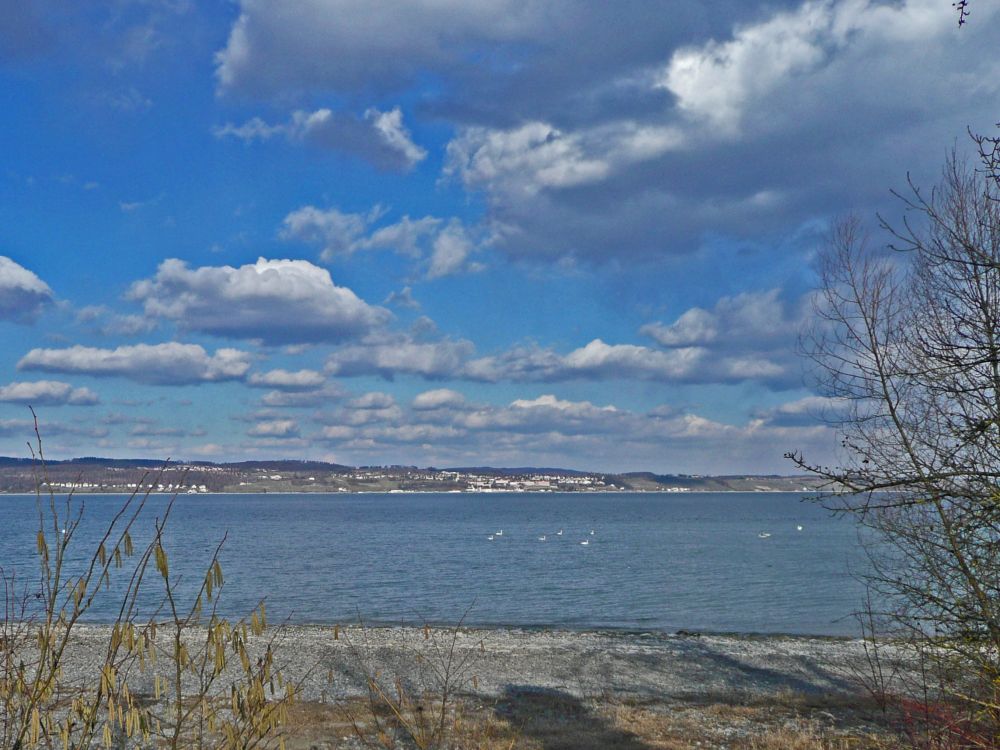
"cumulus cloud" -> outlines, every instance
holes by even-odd
[[[658,84],[675,95],[681,111],[708,124],[722,135],[736,135],[751,109],[762,115],[768,95],[780,90],[830,82],[823,80],[824,68],[835,74],[862,58],[876,65],[878,75],[886,72],[872,52],[894,48],[919,48],[925,43],[952,35],[951,9],[927,0],[908,0],[902,3],[862,2],[831,2],[827,0],[811,0],[792,10],[781,11],[760,22],[737,27],[731,39],[721,42],[712,40],[701,46],[689,46],[675,51]],[[884,93],[892,98],[897,93],[887,89]],[[769,110],[768,119],[775,117],[775,110]]]
[[[432,244],[432,250],[427,271],[427,278],[432,279],[452,275],[464,270],[472,271],[481,270],[483,266],[477,263],[469,263],[469,257],[476,249],[475,243],[462,223],[454,218],[436,234]]]
[[[783,385],[787,378],[786,367],[763,356],[754,354],[738,356],[714,356],[705,347],[681,347],[666,351],[630,344],[609,344],[597,338],[584,346],[562,355],[550,349],[535,347],[518,347],[499,354],[469,361],[463,371],[467,378],[492,382],[506,381],[523,382],[552,382],[572,380],[638,379],[665,382],[693,383],[736,382],[755,380]]]
[[[53,302],[54,295],[49,287],[37,275],[6,256],[0,256],[0,320],[6,320],[18,323],[29,323],[35,320],[40,312]]]
[[[328,271],[303,260],[268,260],[261,257],[254,265],[189,268],[182,260],[170,259],[161,263],[154,278],[133,283],[128,296],[142,303],[146,316],[176,321],[182,329],[233,338],[258,339],[268,344],[323,342],[337,342],[359,337],[385,324],[391,316],[387,310],[367,304],[348,288],[335,285]]]
[[[182,385],[243,379],[250,367],[250,355],[246,352],[229,348],[221,348],[211,355],[199,345],[172,342],[153,345],[143,344],[107,349],[88,347],[78,345],[63,349],[32,348],[17,364],[17,369],[50,372],[122,377],[141,383],[159,385]]]
[[[319,246],[322,260],[328,261],[364,250],[387,250],[421,261],[426,278],[437,278],[465,271],[481,270],[482,265],[470,260],[470,256],[490,243],[490,237],[481,237],[457,219],[446,220],[430,216],[414,219],[404,215],[398,222],[376,226],[384,215],[384,210],[378,205],[367,213],[346,213],[334,208],[322,209],[309,205],[298,209],[285,216],[281,233],[283,239],[300,241]]]
[[[443,388],[423,392],[414,397],[411,405],[413,409],[418,411],[431,410],[446,408],[461,408],[465,403],[465,399],[462,394],[454,390]]]
[[[297,437],[299,434],[299,428],[297,422],[291,419],[273,419],[271,420],[264,420],[256,423],[247,431],[247,435],[252,437],[275,438],[286,438]]]
[[[319,389],[325,382],[325,376],[317,371],[306,369],[295,371],[290,371],[282,369],[277,369],[260,373],[252,373],[247,379],[247,384],[253,387],[270,388],[287,391],[303,391]]]
[[[414,142],[403,121],[403,114],[398,106],[386,112],[373,108],[366,110],[362,118],[324,108],[309,112],[301,110],[295,111],[287,123],[269,124],[257,116],[239,125],[228,123],[213,130],[218,138],[233,137],[245,142],[264,141],[280,136],[294,143],[303,143],[320,148],[342,151],[357,155],[386,170],[407,171],[426,158],[428,152]]]
[[[774,4],[725,2],[712,13],[675,3],[652,11],[648,2],[632,0],[602,5],[575,0],[379,3],[375,11],[359,0],[311,0],[281,13],[260,0],[244,0],[216,68],[222,91],[281,98],[304,91],[316,98],[338,92],[348,101],[362,92],[398,95],[401,86],[424,95],[423,80],[436,81],[424,111],[455,128],[445,169],[457,182],[485,198],[487,226],[497,249],[518,257],[647,260],[690,252],[704,242],[706,232],[759,240],[821,216],[863,206],[872,211],[888,206],[887,189],[905,181],[905,170],[933,180],[942,152],[970,124],[981,129],[992,127],[1000,84],[993,48],[998,6],[984,2],[959,37],[949,5],[935,0],[812,0]],[[262,121],[247,128],[248,135],[272,126]]]
[[[579,413],[593,413],[594,411],[613,412],[618,410],[613,406],[595,407],[589,402],[575,402],[558,399],[554,394],[546,394],[533,399],[517,399],[511,403],[512,408],[531,409],[555,409],[564,413],[574,412]]]
[[[796,340],[811,316],[810,294],[794,300],[786,300],[778,288],[762,292],[748,292],[720,298],[712,308],[691,307],[670,324],[655,322],[643,326],[639,331],[670,351],[681,349],[697,349],[708,352],[712,359],[722,363],[729,362],[754,373],[760,366],[774,377],[784,376],[786,384],[794,384],[802,367],[796,355]]]
[[[980,30],[958,37],[949,6],[930,0],[896,2],[815,0],[791,8],[763,9],[757,2],[714,15],[735,25],[665,51],[665,59],[653,67],[634,57],[632,71],[613,86],[594,68],[576,91],[588,105],[585,116],[557,113],[540,119],[541,104],[488,125],[460,126],[448,149],[447,172],[484,197],[498,235],[497,248],[517,256],[553,258],[569,256],[599,261],[622,257],[647,258],[688,252],[702,242],[706,231],[755,239],[815,217],[864,205],[868,211],[888,205],[887,188],[905,181],[905,169],[932,179],[943,150],[970,124],[985,129],[997,119],[991,108],[1000,86],[988,31],[1000,11],[994,4],[980,9]],[[616,98],[598,104],[601,91],[614,89]],[[664,96],[654,108],[649,99],[656,93]],[[526,62],[525,79],[536,70]],[[625,7],[623,17],[639,10]]]
[[[645,412],[563,398],[553,393],[515,399],[505,406],[470,402],[453,390],[439,389],[418,395],[407,411],[395,405],[380,409],[381,399],[372,398],[372,408],[346,409],[330,416],[316,438],[336,445],[337,455],[395,455],[401,462],[458,465],[472,461],[497,465],[554,465],[594,469],[604,467],[703,472],[709,467],[719,471],[718,450],[725,445],[726,469],[736,471],[781,471],[781,457],[789,444],[828,449],[833,443],[833,432],[819,424],[803,420],[796,424],[771,423],[760,417],[732,425],[665,404]],[[664,457],[669,455],[670,467],[664,466]]]
[[[330,355],[326,362],[326,371],[333,375],[346,376],[377,375],[390,380],[397,374],[417,375],[430,379],[454,377],[474,349],[470,341],[462,340],[446,340],[423,342],[404,335],[373,339],[362,344],[345,346]]]
[[[132,336],[148,333],[156,328],[157,322],[141,315],[127,314],[119,314],[102,305],[91,305],[78,309],[75,320],[92,327],[98,333],[105,336],[117,335]]]
[[[600,182],[631,165],[657,157],[682,146],[683,136],[680,130],[672,126],[641,125],[634,122],[616,122],[581,131],[566,133],[546,122],[531,122],[512,129],[466,128],[447,146],[446,174],[458,176],[467,186],[488,188],[493,196],[529,197],[547,189],[571,188]]]
[[[756,410],[753,417],[768,425],[786,427],[811,426],[835,421],[846,416],[851,405],[847,400],[820,396],[808,396],[793,401],[784,403],[774,407]]]
[[[761,292],[748,292],[720,298],[711,310],[698,307],[690,308],[669,325],[656,322],[643,326],[640,331],[665,347],[714,346],[725,347],[727,351],[757,348],[776,343],[786,346],[792,346],[796,335],[809,316],[809,301],[807,296],[792,303],[782,300],[780,288]]]
[[[382,392],[369,392],[358,397],[352,399],[347,403],[347,407],[353,409],[387,409],[395,405],[395,399],[389,394]]]
[[[468,380],[494,383],[503,382],[537,383],[582,380],[606,381],[632,379],[678,383],[729,383],[756,381],[774,387],[787,387],[797,381],[798,369],[786,330],[781,335],[762,334],[757,341],[746,340],[729,350],[711,345],[712,339],[660,349],[634,344],[613,344],[597,339],[564,354],[553,349],[536,345],[516,346],[492,355],[475,357],[475,347],[470,341],[449,339],[423,340],[408,334],[378,335],[356,344],[341,347],[326,359],[326,372],[343,377],[376,375],[391,380],[397,375],[414,375],[430,380]],[[679,335],[674,328],[670,334],[661,334],[664,339]],[[659,333],[659,327],[644,332]],[[724,299],[721,309],[728,310]],[[745,327],[753,324],[743,320]]]
[[[98,395],[89,389],[84,387],[75,388],[70,384],[59,381],[42,380],[34,381],[13,382],[0,387],[0,402],[19,403],[34,405],[94,405],[100,403]]]
[[[299,391],[277,390],[269,392],[262,397],[261,402],[262,406],[277,408],[316,408],[328,405],[336,402],[343,398],[344,392],[338,387],[329,385],[315,390]]]

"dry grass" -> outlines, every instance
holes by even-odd
[[[689,748],[727,748],[731,750],[897,750],[888,732],[873,727],[864,708],[834,706],[803,708],[801,704],[821,701],[762,700],[752,705],[727,703],[639,704],[602,701],[582,701],[555,691],[521,690],[490,701],[468,698],[455,702],[449,715],[450,731],[446,747],[467,750],[685,750]],[[302,703],[292,708],[286,738],[288,750],[328,750],[369,747],[407,747],[374,735],[374,721],[364,721],[369,704],[361,699],[332,704]]]

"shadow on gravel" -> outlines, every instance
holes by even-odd
[[[538,742],[543,750],[653,750],[651,746],[643,742],[634,735],[616,728],[603,718],[595,715],[577,698],[558,690],[526,686],[508,686],[497,702],[494,711],[498,717],[509,722],[522,737]]]
[[[760,663],[755,664],[718,651],[707,644],[695,643],[688,648],[688,667],[694,674],[688,675],[696,681],[699,673],[707,677],[723,677],[729,689],[737,692],[772,693],[788,691],[805,695],[827,694],[834,693],[848,695],[858,695],[860,687],[856,680],[825,668],[817,659],[804,656],[798,656],[779,661],[771,667]]]

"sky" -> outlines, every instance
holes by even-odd
[[[303,0],[299,2],[158,0],[0,0],[0,455],[27,457],[35,407],[48,457],[101,456],[223,461],[268,458],[319,459],[354,465],[533,466],[668,473],[794,473],[784,453],[797,450],[816,463],[836,462],[837,435],[825,418],[837,407],[823,396],[796,344],[813,315],[817,260],[833,222],[854,214],[878,236],[876,215],[898,222],[907,181],[931,189],[950,150],[971,154],[967,128],[991,133],[1000,113],[1000,0],[976,0],[962,28],[948,0],[760,2],[647,0]]]

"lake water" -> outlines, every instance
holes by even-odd
[[[855,526],[795,494],[737,493],[551,494],[461,494],[220,495],[178,496],[168,527],[167,544],[172,574],[184,576],[188,588],[203,577],[202,566],[224,534],[229,534],[221,557],[226,577],[223,600],[227,614],[243,613],[266,595],[271,622],[287,617],[298,623],[348,623],[360,616],[372,623],[456,622],[467,609],[466,623],[490,625],[852,635],[858,630],[851,615],[863,593],[851,574],[863,561]],[[38,569],[34,543],[38,519],[34,497],[0,496],[0,566],[23,574]],[[89,547],[125,498],[87,495],[83,522],[72,544],[80,552]],[[155,515],[162,513],[168,498],[153,496],[140,525],[148,529]],[[108,619],[111,611],[109,599],[89,613],[92,620]]]

